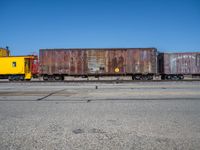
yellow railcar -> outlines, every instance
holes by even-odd
[[[8,49],[0,48],[0,57],[3,56],[9,56],[10,55],[10,51]]]
[[[32,77],[32,70],[31,72],[32,64],[31,62],[34,58],[34,56],[10,56],[8,57],[0,57],[0,77],[3,78],[7,78],[11,81],[16,80],[30,80]]]

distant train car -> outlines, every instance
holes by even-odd
[[[11,81],[20,80],[30,80],[32,77],[31,62],[34,58],[34,56],[10,56],[8,57],[0,57],[0,78],[7,78]]]
[[[0,48],[0,57],[3,56],[10,56],[10,51],[9,50],[4,48]]]
[[[183,79],[184,77],[184,75],[200,75],[200,52],[190,52],[188,53],[161,53],[158,55],[159,69],[160,74],[162,79],[174,80],[175,79]]]
[[[40,74],[44,80],[63,80],[65,76],[107,76],[124,75],[131,76],[135,80],[140,80],[142,79],[149,80],[153,79],[153,75],[157,73],[157,49],[153,48],[110,48],[106,49],[41,49],[39,59],[40,57]]]

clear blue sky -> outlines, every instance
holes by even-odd
[[[93,47],[97,48],[114,47],[156,47],[161,51],[200,51],[200,0],[0,0],[0,47],[10,46],[9,47],[13,55],[30,54],[35,51],[37,52],[40,48],[89,48]]]

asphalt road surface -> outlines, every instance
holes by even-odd
[[[104,149],[109,150],[143,150],[200,150],[200,82],[197,81],[193,82],[144,82],[115,84],[95,83],[7,83],[0,83],[0,149],[4,150],[11,149],[22,149],[26,150],[30,149],[49,150],[81,149],[86,150]]]

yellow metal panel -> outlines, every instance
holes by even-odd
[[[24,58],[20,57],[0,57],[0,74],[24,74]]]
[[[0,75],[24,75],[24,78],[27,79],[31,79],[32,77],[31,67],[31,63],[30,60],[31,60],[35,57],[33,56],[12,56],[8,57],[0,57]]]
[[[31,79],[32,78],[31,67],[30,58],[25,58],[25,79]]]
[[[30,71],[29,73],[25,73],[25,79],[31,79],[32,77],[32,75]]]

